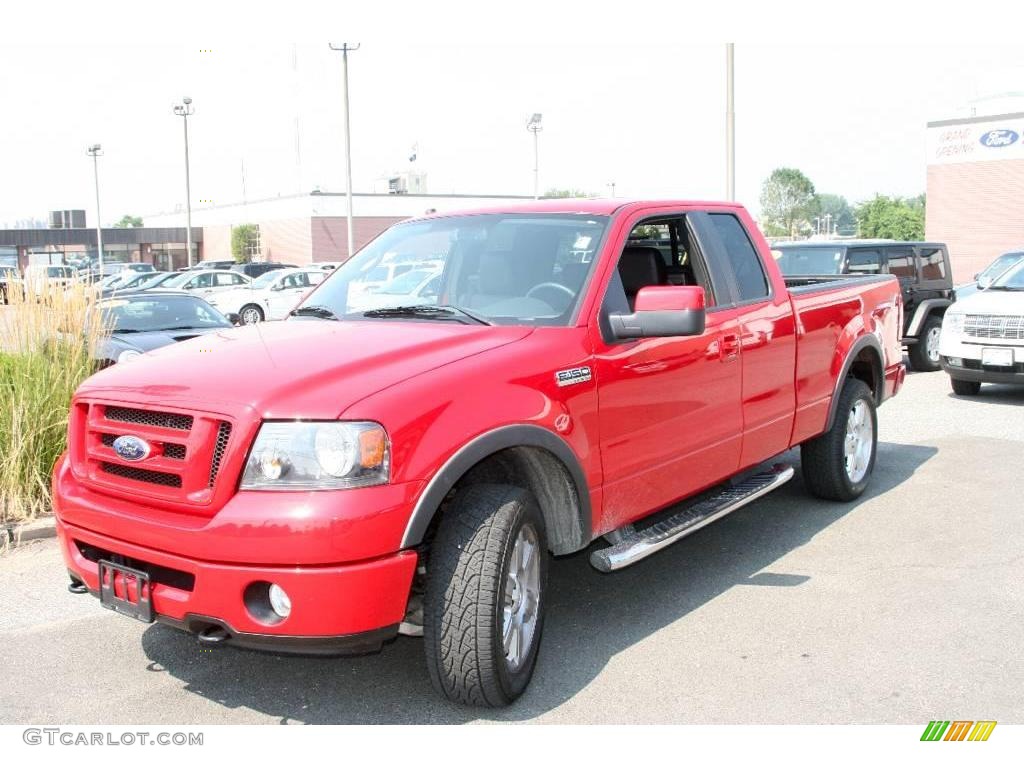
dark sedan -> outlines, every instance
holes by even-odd
[[[151,290],[144,292],[131,293],[104,300],[100,306],[104,326],[110,329],[109,335],[99,345],[96,355],[99,368],[132,360],[145,352],[231,327],[236,318],[229,319],[199,297],[182,292]]]

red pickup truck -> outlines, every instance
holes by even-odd
[[[510,703],[525,689],[534,668],[547,605],[546,576],[549,558],[588,549],[592,566],[610,572],[633,563],[785,483],[795,470],[768,461],[797,445],[806,486],[818,497],[848,502],[866,490],[876,457],[876,408],[903,384],[901,293],[892,276],[784,279],[745,209],[726,203],[565,200],[420,218],[396,225],[371,242],[303,299],[285,321],[234,329],[168,347],[99,372],[80,386],[71,406],[68,450],[54,469],[54,504],[72,591],[93,593],[112,610],[194,632],[201,643],[325,655],[374,650],[397,634],[423,635],[428,673],[439,692],[460,703],[496,706]],[[436,280],[417,295],[358,285],[375,266],[396,263]]]

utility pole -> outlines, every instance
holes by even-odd
[[[187,265],[190,269],[193,265],[192,254],[193,249],[192,242],[191,211],[190,180],[189,146],[188,133],[188,117],[195,112],[192,106],[192,99],[188,97],[183,97],[183,104],[174,106],[174,113],[184,119],[185,178],[186,182],[187,245]]]
[[[734,44],[729,42],[726,46],[726,134],[726,188],[727,200],[735,201],[735,122],[734,99]]]
[[[534,200],[539,199],[539,170],[538,135],[542,128],[541,123],[542,117],[541,113],[534,113],[529,120],[527,124],[527,129],[533,133],[534,141]]]
[[[98,178],[98,156],[102,155],[101,144],[95,144],[88,147],[87,152],[93,158],[94,164],[94,177],[96,197],[96,225],[98,252],[98,267],[97,280],[103,279],[103,254],[102,233],[100,209],[100,198]]]
[[[345,151],[347,209],[347,259],[352,256],[354,249],[353,214],[350,130],[348,75],[348,52],[359,50],[360,44],[353,45],[343,42],[340,47],[329,43],[330,49],[343,52],[343,91],[344,113]]]

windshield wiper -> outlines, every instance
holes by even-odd
[[[340,320],[332,310],[327,307],[319,305],[311,305],[295,308],[289,312],[289,316],[311,316],[331,320]]]
[[[460,315],[482,325],[494,325],[491,321],[454,305],[412,305],[392,307],[370,310],[363,313],[364,317],[430,317],[438,319],[461,319],[455,315]]]

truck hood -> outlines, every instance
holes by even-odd
[[[262,418],[334,419],[345,409],[372,394],[407,378],[527,337],[533,328],[466,325],[451,322],[290,320],[229,329],[158,349],[134,360],[109,367],[84,381],[77,395],[149,406],[169,405],[228,414],[250,409]]]
[[[973,314],[1024,315],[1024,292],[1020,291],[989,290],[980,290],[955,302],[952,309],[956,311]]]

